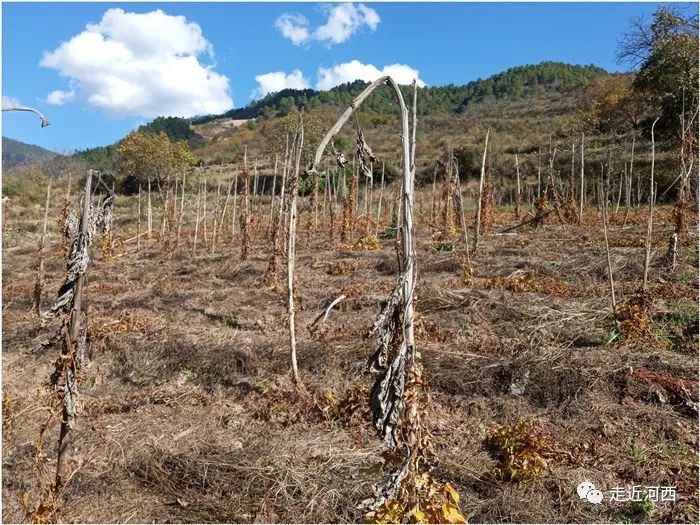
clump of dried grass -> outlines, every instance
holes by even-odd
[[[638,291],[617,304],[615,311],[615,319],[619,328],[625,336],[627,340],[639,340],[651,336],[651,317],[652,297],[649,293],[642,291]]]
[[[578,214],[579,212],[578,205],[573,197],[570,197],[561,207],[561,212],[564,219],[567,223],[572,224],[576,224],[578,221]]]
[[[370,413],[367,401],[370,392],[366,386],[358,386],[348,390],[339,398],[331,391],[325,391],[320,402],[324,412],[330,419],[340,421],[346,425],[351,425],[356,419],[370,420]]]
[[[538,275],[534,270],[517,270],[507,276],[502,276],[491,278],[483,278],[473,277],[466,270],[463,276],[465,284],[478,288],[493,288],[502,289],[517,293],[533,292],[551,295],[568,295],[573,291],[571,286],[567,284],[550,277]]]
[[[130,311],[125,311],[123,316],[119,319],[115,319],[93,324],[89,328],[89,334],[90,340],[95,342],[104,339],[110,333],[119,333],[135,331],[140,332],[145,331],[148,326],[148,322],[142,317]]]
[[[505,481],[525,481],[535,478],[548,468],[549,464],[545,458],[552,455],[552,446],[550,440],[531,422],[520,421],[512,425],[498,426],[488,429],[486,443],[491,449],[499,463],[495,470],[496,477]]]
[[[367,476],[357,477],[357,472],[367,468],[370,454],[365,450],[354,450],[350,442],[338,432],[325,432],[323,438],[306,431],[291,433],[268,432],[261,440],[263,430],[255,428],[252,432],[239,435],[237,443],[232,448],[206,447],[184,452],[172,452],[156,446],[147,447],[130,465],[131,471],[148,489],[171,503],[153,513],[153,519],[160,521],[215,522],[254,522],[313,523],[357,521],[355,502],[368,490]]]

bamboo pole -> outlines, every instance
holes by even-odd
[[[37,269],[37,278],[34,290],[34,300],[33,305],[35,312],[40,319],[41,315],[41,297],[44,284],[44,268],[45,248],[49,211],[51,188],[51,180],[49,180],[47,187],[43,225],[42,232],[39,243],[37,253],[38,260]]]
[[[434,228],[435,222],[435,200],[436,188],[437,170],[437,166],[434,170],[434,173],[432,185],[431,201],[430,216],[430,220],[431,232]]]
[[[273,180],[271,197],[269,221],[270,221],[269,233],[271,236],[274,226],[274,214],[276,194],[277,168],[278,170],[278,156],[279,155],[275,154],[275,158],[273,172]]]
[[[180,211],[178,219],[178,225],[176,241],[176,246],[178,246],[180,241],[183,220],[184,220],[185,197],[186,179],[186,170],[183,169],[183,173],[181,193]]]
[[[151,186],[150,177],[148,180],[148,186],[147,209],[147,229],[148,233],[147,238],[150,239],[152,238],[152,209]]]
[[[232,209],[231,230],[231,241],[233,244],[235,236],[236,216],[238,196],[237,194],[238,182],[238,169],[235,171],[233,187],[234,189],[233,205]]]
[[[645,255],[643,282],[642,289],[645,293],[647,289],[649,266],[651,253],[651,249],[653,222],[653,216],[655,195],[654,182],[655,152],[655,141],[654,128],[660,117],[657,117],[654,121],[651,128],[652,155],[650,181],[649,214],[648,218]]]
[[[141,228],[141,196],[142,190],[141,185],[139,182],[138,190],[138,194],[137,217],[138,215],[137,222],[137,231],[136,242],[137,240],[136,250],[137,254],[140,250]]]
[[[381,178],[379,199],[378,203],[377,218],[376,231],[375,233],[378,237],[379,231],[381,220],[382,203],[384,190],[385,180],[385,164],[382,160],[382,173]]]
[[[604,193],[603,205],[602,209],[603,223],[606,252],[608,272],[609,282],[611,297],[611,305],[613,317],[614,319],[616,315],[616,300],[612,266],[608,236],[608,200],[607,196],[608,194],[607,189]],[[610,180],[610,165],[608,165],[607,178],[605,182],[605,186],[609,186]],[[603,184],[602,177],[601,179],[601,184]]]
[[[198,180],[198,190],[197,201],[196,216],[194,236],[193,243],[193,254],[196,254],[197,245],[198,237],[200,222],[200,212],[202,196],[202,184],[201,180]]]
[[[488,146],[488,142],[490,131],[489,127],[486,134],[481,168],[477,209],[477,213],[475,229],[474,251],[476,252],[480,236],[480,232],[482,208],[483,191],[485,175],[486,159]]]
[[[518,155],[516,153],[515,158],[517,185],[516,192],[517,190],[516,201],[515,214],[516,220],[520,220],[521,214],[521,203],[522,199],[521,188],[521,181],[519,165],[518,159]]]
[[[203,199],[202,222],[202,227],[204,246],[205,252],[208,245],[207,215],[208,179],[205,175],[202,182],[203,186]]]
[[[295,137],[296,151],[296,158],[295,169],[293,177],[290,181],[290,198],[288,232],[287,247],[287,282],[288,314],[289,337],[292,369],[292,376],[295,386],[299,387],[301,383],[298,369],[296,347],[295,315],[294,292],[294,279],[296,239],[298,183],[304,136],[303,108],[299,118],[299,126],[297,136]]]
[[[243,183],[244,198],[243,211],[241,218],[242,242],[241,260],[246,260],[248,256],[249,245],[250,241],[250,180],[247,164],[247,146],[244,146],[244,160]]]
[[[581,157],[580,180],[580,200],[579,211],[578,224],[581,225],[584,205],[585,192],[584,185],[584,165],[585,161],[584,156],[584,151],[585,135],[583,132],[581,135]]]
[[[220,216],[219,225],[220,234],[223,236],[225,228],[226,213],[228,209],[228,204],[231,197],[231,191],[233,188],[234,182],[234,178],[232,177],[228,184],[227,192],[221,214]]]

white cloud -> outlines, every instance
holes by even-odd
[[[285,38],[289,38],[294,45],[301,45],[314,40],[325,42],[329,45],[345,42],[355,33],[363,27],[368,27],[371,31],[375,31],[380,21],[380,17],[375,10],[362,4],[342,3],[330,6],[324,6],[323,9],[327,15],[326,23],[311,31],[309,27],[309,21],[301,15],[295,14],[284,14],[277,18],[275,25]]]
[[[308,29],[309,21],[302,15],[288,14],[284,14],[276,19],[275,26],[282,34],[285,38],[289,38],[294,45],[300,45],[308,41],[311,36]]]
[[[372,64],[364,64],[357,60],[352,61],[336,65],[330,68],[319,67],[316,89],[323,90],[327,90],[339,85],[357,80],[362,80],[367,82],[371,82],[382,76],[387,75],[391,76],[398,84],[411,84],[415,78],[418,86],[423,87],[427,85],[419,76],[419,71],[404,64],[395,64],[384,66],[381,70]]]
[[[328,17],[326,24],[317,28],[314,34],[315,38],[322,41],[328,41],[329,43],[341,43],[347,40],[364,25],[368,26],[372,31],[376,30],[378,24],[380,19],[376,11],[361,4],[357,6],[351,3],[345,3],[336,5],[332,7],[327,7]]]
[[[142,14],[126,12],[116,8],[107,10],[99,23],[87,25],[85,30],[44,55],[40,63],[44,67],[56,69],[61,75],[70,79],[71,89],[67,91],[57,90],[50,93],[47,98],[50,103],[61,104],[78,97],[83,98],[91,105],[112,113],[150,118],[158,116],[177,116],[188,117],[200,114],[220,113],[233,107],[228,78],[213,71],[213,66],[201,64],[198,57],[203,54],[213,58],[213,47],[203,36],[200,26],[181,16],[172,16],[158,10]]]
[[[20,101],[16,98],[8,96],[3,95],[1,98],[1,105],[4,106],[21,106]]]
[[[75,89],[68,90],[70,91],[55,90],[49,93],[47,97],[47,103],[55,105],[61,105],[74,99],[76,94]]]
[[[267,94],[280,91],[284,89],[306,89],[310,88],[310,84],[299,69],[295,69],[292,73],[288,74],[281,71],[268,73],[256,76],[255,79],[258,83],[258,87],[253,93],[253,97],[263,97]]]

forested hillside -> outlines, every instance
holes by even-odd
[[[28,144],[2,136],[2,169],[6,170],[14,166],[21,165],[27,165],[41,163],[54,157],[58,154],[37,146]]]
[[[418,88],[418,115],[461,112],[471,105],[494,99],[516,99],[535,96],[546,91],[562,92],[571,88],[584,85],[593,78],[607,74],[605,70],[593,65],[583,66],[552,62],[543,62],[539,64],[515,67],[482,80],[478,79],[462,86],[453,85]],[[246,119],[285,114],[302,104],[311,109],[327,105],[347,106],[369,83],[361,81],[355,81],[324,91],[286,89],[269,95],[244,107],[232,110],[222,115],[212,115],[194,119],[192,123],[201,124],[219,118]],[[391,111],[394,103],[390,92],[382,90],[372,94],[363,105],[364,111],[380,113]],[[401,86],[404,99],[410,99],[410,86]]]

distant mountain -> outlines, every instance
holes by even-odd
[[[6,170],[15,166],[20,165],[40,164],[50,160],[59,155],[54,152],[35,145],[28,144],[3,136],[2,139],[2,169]]]
[[[515,67],[483,79],[478,79],[461,86],[452,85],[418,88],[418,115],[429,115],[439,113],[462,113],[470,106],[491,100],[509,99],[514,100],[536,96],[544,92],[556,92],[561,93],[586,84],[595,77],[607,75],[607,71],[594,65],[575,65],[551,61]],[[303,104],[310,108],[329,105],[346,106],[369,84],[360,80],[335,87],[327,91],[285,89],[252,102],[246,107],[234,109],[220,115],[208,115],[193,119],[192,124],[201,124],[219,119],[247,119],[285,114],[291,109]],[[378,113],[390,112],[394,96],[386,90],[373,92],[363,105],[364,111]],[[405,100],[411,100],[411,86],[400,86]]]
[[[555,117],[573,112],[574,94],[593,79],[609,74],[603,69],[593,65],[575,65],[557,62],[543,62],[538,64],[514,67],[484,79],[478,79],[463,85],[432,86],[417,89],[417,110],[422,132],[423,151],[442,155],[446,141],[456,145],[459,137],[463,145],[468,138],[465,134],[476,124],[498,126],[503,137],[513,142],[509,147],[522,151],[546,143],[556,125]],[[217,115],[206,115],[189,119],[160,117],[138,129],[147,132],[164,132],[173,140],[187,140],[198,159],[204,163],[228,161],[241,155],[245,144],[250,154],[261,155],[269,152],[270,140],[279,121],[292,110],[302,105],[321,114],[331,115],[340,109],[345,109],[369,83],[359,80],[324,91],[286,89],[251,102],[248,106]],[[366,136],[373,135],[375,151],[390,143],[396,131],[392,123],[397,113],[394,96],[389,89],[380,89],[372,93],[362,105],[362,115],[371,115],[373,126]],[[74,156],[86,161],[88,166],[106,173],[114,173],[116,169],[116,147],[117,143],[76,152]],[[412,97],[412,86],[399,86],[405,101],[410,104]],[[354,136],[347,135],[345,140],[354,143]],[[239,124],[251,120],[244,127]]]

